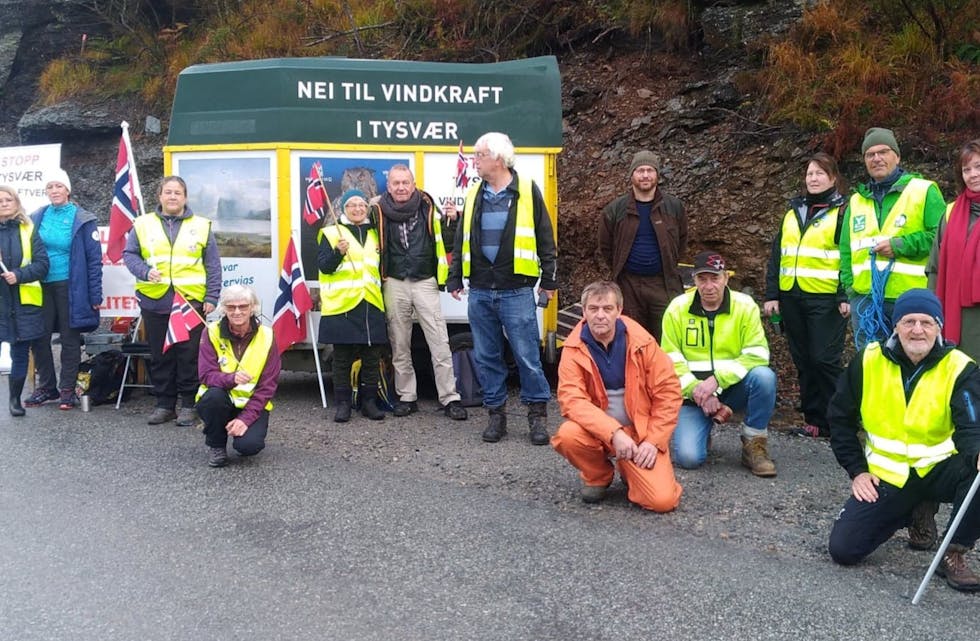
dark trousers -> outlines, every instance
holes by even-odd
[[[241,410],[235,407],[227,391],[219,388],[209,388],[197,403],[196,410],[204,425],[205,444],[210,447],[226,447],[228,436],[225,425],[238,416]],[[265,448],[265,439],[268,431],[269,411],[263,410],[253,424],[249,426],[244,434],[233,438],[232,446],[241,456],[253,456]]]
[[[829,554],[838,564],[849,565],[859,562],[886,541],[898,530],[908,526],[913,508],[923,501],[953,502],[952,520],[963,501],[977,473],[976,461],[965,455],[958,454],[939,463],[924,477],[919,477],[914,470],[903,488],[898,488],[883,481],[878,486],[878,500],[873,503],[862,502],[850,496],[833,525],[829,542]],[[951,541],[970,548],[980,536],[980,500],[973,500]]]
[[[648,276],[633,274],[624,271],[619,274],[616,280],[622,291],[624,299],[623,313],[639,323],[660,342],[662,334],[662,319],[667,306],[674,297],[682,293],[682,290],[673,291],[667,287],[663,274]]]
[[[69,327],[68,280],[48,283],[42,283],[43,299],[42,312],[45,334],[32,342],[38,382],[36,388],[66,391],[75,391],[81,355],[81,332]],[[60,385],[57,380],[51,345],[51,340],[54,333],[59,333],[61,346],[60,358],[61,362]]]
[[[798,373],[801,406],[806,423],[817,426],[822,434],[829,434],[829,427],[826,416],[827,408],[839,377],[843,370],[842,361],[847,320],[840,315],[837,300],[832,296],[784,296],[779,299],[782,322],[790,353]]]
[[[374,394],[378,388],[379,376],[379,364],[388,349],[388,345],[365,345],[335,344],[333,349],[332,362],[332,375],[335,395],[339,389],[349,390],[351,386],[351,369],[354,362],[360,357],[361,360],[359,379],[360,386]]]
[[[169,315],[143,311],[142,317],[151,353],[149,372],[157,407],[172,409],[176,406],[177,397],[181,397],[181,407],[193,407],[196,394],[199,386],[198,367],[198,358],[201,335],[204,328],[202,323],[190,331],[190,340],[174,344],[164,354],[163,345],[166,337],[169,320]],[[196,310],[201,314],[200,303],[193,303]]]
[[[17,341],[10,344],[11,368],[9,374],[10,380],[21,379],[25,379],[27,374],[31,341]]]

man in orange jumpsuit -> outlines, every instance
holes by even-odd
[[[617,469],[628,488],[627,499],[643,508],[658,512],[670,512],[678,505],[682,490],[675,478],[669,454],[669,445],[682,401],[681,388],[671,360],[660,348],[656,341],[641,325],[622,314],[623,294],[615,283],[605,281],[589,284],[582,293],[583,319],[565,341],[559,368],[558,401],[565,421],[551,440],[552,446],[577,469],[584,484],[581,493],[583,502],[596,503],[603,499]]]

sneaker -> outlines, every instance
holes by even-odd
[[[453,420],[466,420],[468,417],[468,411],[461,405],[460,401],[452,401],[444,406],[443,410],[446,416]]]
[[[416,401],[404,401],[398,400],[394,406],[393,415],[397,417],[403,417],[418,412],[418,406]]]
[[[147,420],[147,424],[152,425],[159,425],[176,419],[177,415],[173,409],[164,408],[160,407],[156,407],[151,413]]]
[[[968,549],[964,546],[951,543],[936,570],[937,574],[946,578],[948,585],[957,590],[967,592],[975,592],[980,591],[980,579],[969,566],[964,555]]]
[[[772,477],[776,476],[776,468],[767,451],[767,438],[763,436],[749,438],[742,435],[742,452],[741,459],[742,465],[750,469],[751,473],[760,477]]]
[[[37,407],[42,405],[48,401],[61,399],[58,391],[53,389],[36,389],[28,398],[24,399],[23,404],[26,407]]]
[[[59,410],[71,410],[78,406],[78,398],[74,391],[68,390],[61,390],[59,397]]]
[[[938,539],[938,531],[935,519],[939,506],[937,502],[925,501],[915,506],[912,511],[909,524],[907,528],[909,537],[908,546],[916,550],[930,550],[934,548]]]
[[[186,427],[193,426],[199,421],[196,411],[193,407],[182,407],[178,409],[176,416],[176,426]]]
[[[223,467],[227,465],[228,461],[227,453],[225,447],[212,447],[208,446],[206,449],[208,450],[208,465],[211,467]]]
[[[821,437],[820,429],[817,426],[809,424],[804,424],[803,426],[790,430],[791,434],[804,437],[819,438]]]
[[[590,486],[586,485],[581,488],[580,495],[583,502],[587,504],[593,504],[601,502],[606,497],[607,486]]]

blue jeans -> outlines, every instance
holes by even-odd
[[[766,366],[752,368],[741,382],[723,391],[720,397],[720,401],[736,411],[745,411],[745,425],[755,429],[766,429],[774,409],[776,394],[776,378],[774,372]],[[707,443],[713,424],[711,417],[705,415],[698,406],[686,403],[681,408],[676,428],[671,441],[672,456],[675,463],[682,468],[691,469],[701,466],[707,457]]]
[[[483,389],[485,407],[499,407],[505,405],[507,398],[506,381],[508,370],[505,358],[505,332],[520,374],[521,392],[521,401],[525,403],[547,402],[551,395],[550,387],[542,369],[535,300],[532,287],[506,290],[470,289],[468,299],[468,315],[474,343],[473,354],[478,368],[477,372]]]

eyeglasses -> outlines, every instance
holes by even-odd
[[[489,151],[483,152],[485,151],[477,151],[475,152],[474,153],[474,158],[481,159],[487,158],[491,158],[492,156],[490,152]]]
[[[904,319],[899,322],[899,326],[907,330],[912,330],[918,325],[924,330],[934,330],[939,326],[934,320],[928,319],[924,320],[914,319]]]
[[[252,306],[249,302],[245,304],[236,305],[228,304],[224,306],[227,311],[249,311]]]
[[[875,151],[870,151],[865,153],[864,158],[867,160],[871,160],[877,157],[883,158],[894,152],[890,148],[885,150]]]

